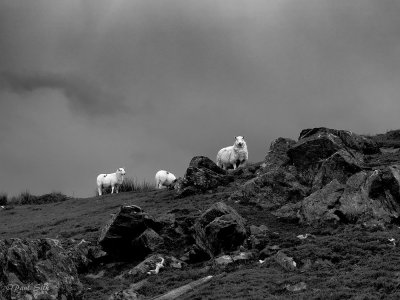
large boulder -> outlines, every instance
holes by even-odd
[[[266,208],[276,208],[288,203],[294,203],[306,197],[310,192],[310,188],[303,184],[297,175],[296,168],[288,165],[284,167],[275,168],[258,176],[257,177],[246,182],[231,195],[230,199],[234,201],[238,201],[243,204],[256,204]]]
[[[188,168],[185,173],[184,177],[178,180],[175,186],[177,197],[183,197],[194,194],[199,193],[203,193],[207,191],[215,188],[219,186],[227,185],[233,180],[233,176],[226,175],[226,171],[220,168],[212,161],[208,158],[203,156],[195,156],[191,161]]]
[[[238,214],[233,208],[221,202],[218,202],[213,205],[203,213],[194,225],[196,244],[212,257],[216,256],[223,252],[230,252],[236,250],[245,240],[247,236],[245,225],[245,219]]]
[[[125,206],[121,206],[118,212],[114,214],[107,224],[101,231],[99,239],[99,243],[106,252],[115,258],[133,260],[137,259],[142,253],[142,249],[139,251],[135,251],[133,240],[137,238],[147,229],[155,226],[155,221],[146,213],[142,211],[139,207],[132,205],[127,205]]]
[[[317,136],[323,134],[332,134],[340,138],[340,139],[347,148],[353,149],[364,154],[375,154],[380,152],[378,144],[372,139],[368,137],[361,135],[356,134],[350,131],[342,130],[331,129],[329,128],[321,127],[319,128],[305,129],[300,132],[299,140],[306,139],[313,136]]]
[[[83,299],[83,287],[79,279],[74,255],[71,251],[64,248],[59,240],[51,239],[39,239],[31,240],[14,238],[14,239],[0,240],[0,299]]]
[[[275,216],[291,221],[296,220],[311,225],[317,225],[329,223],[352,223],[379,224],[383,225],[399,219],[400,215],[400,165],[394,165],[371,171],[362,171],[349,177],[345,185],[336,180],[336,179],[297,203],[285,205],[273,213]]]
[[[354,174],[360,172],[363,168],[364,165],[363,156],[357,152],[352,151],[348,151],[341,149],[323,161],[320,168],[314,178],[312,184],[312,190],[313,192],[321,188],[330,182],[335,179],[342,184],[346,183],[347,179]]]
[[[287,153],[290,148],[296,144],[296,141],[291,139],[285,138],[280,137],[280,138],[274,140],[271,144],[268,152],[266,156],[262,165],[262,169],[257,173],[262,173],[274,170],[288,163],[290,159]]]

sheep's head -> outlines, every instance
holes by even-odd
[[[118,173],[122,175],[125,175],[126,173],[124,169],[125,168],[118,168],[117,170],[117,174]]]
[[[243,136],[236,136],[235,139],[235,146],[239,148],[242,148],[245,144],[246,146],[246,143]]]

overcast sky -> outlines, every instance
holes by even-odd
[[[96,176],[100,173],[110,173],[123,166],[130,177],[151,182],[157,170],[164,169],[182,177],[190,160],[194,155],[205,155],[214,160],[218,149],[233,144],[235,135],[243,135],[247,141],[250,161],[262,161],[272,140],[278,137],[297,138],[301,129],[322,126],[350,130],[357,133],[372,134],[400,128],[400,2],[395,0],[155,0],[24,0],[0,0],[0,191],[14,195],[26,190],[36,194],[58,191],[78,197],[94,196]]]

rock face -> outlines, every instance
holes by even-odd
[[[146,246],[144,245],[140,249],[136,249],[132,246],[140,244],[140,237],[147,229],[155,226],[155,221],[146,213],[136,206],[122,206],[117,213],[116,213],[102,230],[99,239],[99,243],[106,252],[113,257],[132,260],[139,256],[143,255],[143,251]],[[149,238],[142,236],[142,242],[146,244]],[[136,244],[132,242],[138,238],[139,239]]]
[[[342,142],[346,148],[350,148],[358,152],[365,154],[376,154],[380,152],[379,149],[378,144],[370,138],[360,135],[358,135],[350,131],[331,129],[322,127],[318,128],[306,129],[302,130],[299,137],[299,141],[305,139],[309,137],[324,134],[331,134],[337,136]]]
[[[192,159],[186,172],[183,178],[178,180],[175,185],[175,189],[178,197],[185,197],[194,194],[198,193],[202,193],[206,191],[217,187],[223,185],[227,185],[233,180],[233,176],[226,175],[226,171],[220,168],[212,161],[208,158],[203,156],[197,156]]]
[[[388,223],[399,218],[400,214],[400,165],[393,165],[380,170],[370,171],[362,171],[353,175],[343,184],[335,179],[321,189],[295,204],[288,204],[277,210],[274,214],[281,218],[289,220],[299,220],[300,222],[315,225],[326,223],[378,223],[383,224]]]
[[[78,278],[76,263],[73,257],[76,256],[71,251],[64,249],[59,240],[49,239],[25,240],[17,239],[0,240],[0,299],[83,299],[83,288],[81,283]]]
[[[221,253],[222,252],[227,252],[236,250],[241,245],[242,245],[247,236],[245,225],[245,220],[232,208],[221,202],[218,202],[213,205],[201,215],[194,225],[196,244],[212,257]]]

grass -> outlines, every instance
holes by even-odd
[[[20,195],[12,197],[8,203],[8,204],[17,205],[30,205],[35,204],[33,205],[61,202],[66,200],[70,198],[59,192],[51,192],[53,193],[46,194],[39,196],[33,195],[27,190],[21,193],[20,194]]]
[[[155,189],[154,184],[146,181],[144,179],[141,183],[135,178],[136,179],[129,178],[125,178],[122,184],[119,188],[118,192],[144,192],[151,191]],[[103,194],[110,194],[111,192],[111,187],[103,189]],[[98,191],[96,190],[94,195],[98,196]]]

